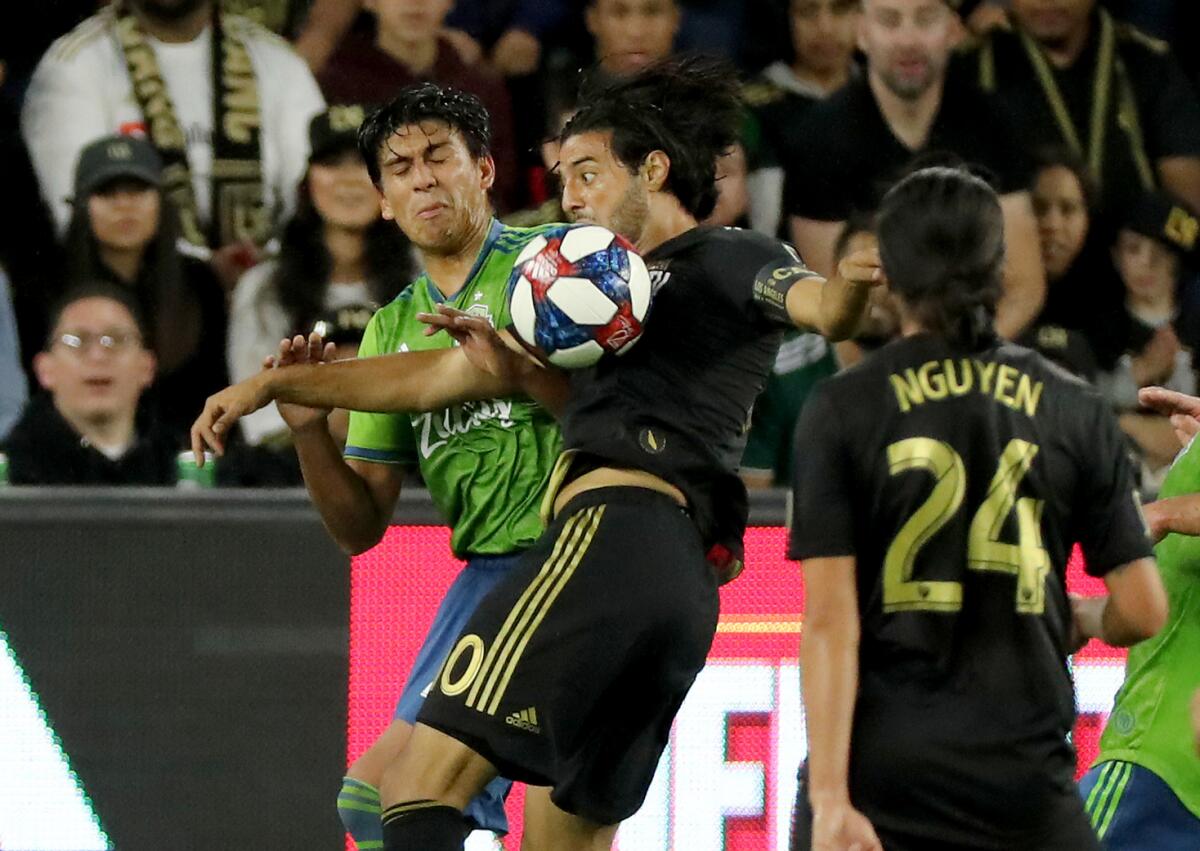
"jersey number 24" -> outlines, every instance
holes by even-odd
[[[960,510],[965,496],[966,476],[962,458],[949,444],[929,438],[920,437],[897,441],[886,448],[891,476],[916,469],[929,471],[936,481],[932,493],[899,530],[885,554],[883,576],[883,609],[885,613],[904,611],[958,611],[962,605],[962,584],[958,581],[913,579],[914,564],[921,548]],[[1028,497],[1017,498],[1018,485],[1028,471],[1038,451],[1037,445],[1015,438],[1006,445],[984,499],[970,523],[967,546],[967,567],[972,570],[1013,574],[1016,578],[1016,610],[1021,613],[1041,614],[1045,606],[1045,578],[1051,567],[1049,555],[1042,544],[1041,521],[1044,501]],[[999,539],[1006,518],[1015,510],[1017,522],[1017,543],[1008,543]]]

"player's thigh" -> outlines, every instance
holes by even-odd
[[[395,719],[375,741],[348,769],[347,776],[378,788],[387,767],[397,759],[412,734],[413,726],[404,720]]]
[[[521,851],[608,851],[611,847],[619,825],[601,825],[566,812],[555,805],[550,797],[550,787],[530,786],[526,791],[523,834]]]
[[[379,788],[383,808],[412,800],[434,800],[462,809],[498,774],[496,768],[482,756],[460,741],[431,727],[418,723],[397,757],[389,763],[383,774]]]

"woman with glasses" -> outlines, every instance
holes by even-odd
[[[147,322],[146,344],[158,361],[158,376],[151,395],[165,422],[174,430],[187,427],[208,396],[226,384],[224,358],[227,318],[225,296],[208,263],[179,252],[179,228],[175,205],[162,191],[162,163],[152,145],[137,137],[113,136],[97,140],[84,149],[76,169],[74,211],[66,237],[68,281],[74,284],[96,281],[108,282],[128,293]]]

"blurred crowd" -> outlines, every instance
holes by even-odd
[[[457,0],[52,0],[37,19],[10,23],[0,35],[0,161],[7,198],[0,212],[0,434],[13,484],[90,483],[173,484],[187,428],[211,392],[257,371],[285,337],[317,330],[351,357],[374,308],[393,299],[419,271],[403,233],[386,221],[354,139],[366,112],[407,83],[429,79],[477,93],[492,114],[496,214],[518,226],[564,219],[556,185],[557,139],[584,78],[618,77],[674,52],[725,55],[743,75],[747,108],[742,142],[718,164],[720,200],[709,224],[753,228],[788,239],[816,271],[829,275],[846,252],[872,242],[872,211],[890,184],[916,165],[963,163],[989,178],[1002,195],[1008,251],[996,329],[1007,338],[1036,348],[1108,396],[1151,493],[1179,446],[1168,420],[1138,408],[1137,389],[1155,383],[1194,393],[1200,330],[1200,284],[1194,263],[1200,226],[1200,59],[1187,45],[1200,29],[1200,3],[1175,0]],[[879,295],[860,337],[835,347],[814,334],[789,333],[752,418],[742,474],[752,487],[788,481],[796,417],[814,385],[900,333],[886,295]],[[301,481],[283,421],[272,407],[247,419],[216,475],[226,485],[292,485]]]

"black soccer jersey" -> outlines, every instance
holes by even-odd
[[[1074,542],[1082,544],[1089,574],[1096,575],[1151,554],[1119,431],[1102,397],[1036,353],[1007,343],[970,353],[937,338],[921,336],[899,340],[818,388],[802,415],[798,433],[794,515],[789,554],[793,559],[855,555],[861,620],[860,687],[851,746],[851,794],[868,817],[891,829],[976,847],[1017,847],[1046,817],[1050,793],[1071,795],[1074,761],[1067,737],[1075,716],[1072,687],[1066,663],[1071,617],[1065,586],[1065,567]]]
[[[760,300],[775,290],[754,285],[772,277],[786,284],[812,275],[789,246],[760,234],[736,228],[693,228],[645,255],[656,291],[642,337],[628,353],[572,374],[572,394],[562,420],[564,445],[604,464],[646,470],[682,489],[707,547],[719,545],[739,559],[747,515],[746,491],[736,473],[746,438],[751,409],[768,376],[782,337],[782,326]]]

